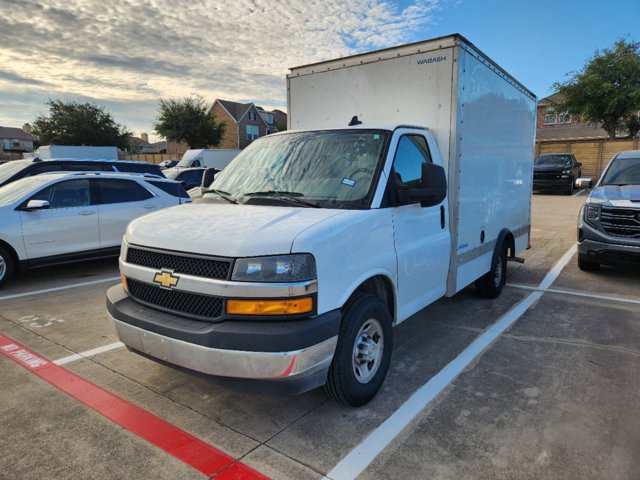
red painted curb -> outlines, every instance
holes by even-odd
[[[254,470],[208,444],[145,410],[115,395],[38,355],[19,343],[4,335],[0,335],[0,353],[99,413],[110,420],[160,448],[209,477],[219,474],[218,478],[226,480],[269,480],[266,476]]]

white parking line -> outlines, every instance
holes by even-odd
[[[537,290],[533,292],[504,315],[475,340],[453,360],[412,395],[398,410],[373,431],[326,475],[325,479],[338,480],[347,480],[354,479],[364,471],[367,467],[405,428],[410,422],[470,364],[486,350],[500,335],[514,324],[543,294],[546,289],[556,280],[560,273],[576,252],[578,247],[574,244],[563,256],[546,275]]]
[[[110,344],[85,351],[55,360],[53,363],[57,365],[62,365],[78,360],[82,359],[102,353],[123,347],[125,345],[121,342],[116,342],[111,344]]]
[[[582,297],[616,302],[636,304],[640,304],[640,300],[629,299],[617,297],[593,294],[589,293],[577,292],[566,290],[559,289],[555,289],[547,288],[549,289],[541,290],[550,293],[554,293],[566,295]],[[509,287],[520,289],[537,291],[541,291],[540,288],[532,286],[516,284],[507,284],[508,288]]]
[[[9,295],[4,296],[0,297],[0,301],[13,299],[28,296],[54,292],[69,289],[93,285],[102,283],[120,281],[120,277],[111,277],[109,278],[95,280],[73,284],[60,287],[56,287],[47,289],[40,290]]]
[[[576,192],[577,193],[572,194],[573,197],[576,197],[580,195],[586,191],[582,189],[581,189]]]

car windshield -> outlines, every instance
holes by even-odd
[[[571,157],[568,155],[542,155],[537,157],[535,161],[535,165],[571,165]]]
[[[636,158],[622,158],[614,159],[606,170],[600,185],[640,185],[640,157]]]
[[[216,176],[211,188],[243,203],[274,202],[284,201],[302,206],[319,206],[328,208],[365,206],[365,199],[372,189],[372,185],[389,132],[382,130],[353,130],[294,132],[265,137],[255,141],[235,158],[229,165]],[[212,192],[204,197],[216,196]]]
[[[0,165],[0,185],[6,181],[29,164],[32,163],[30,160],[19,160],[17,161],[11,161]]]
[[[8,205],[13,203],[32,192],[33,192],[40,186],[48,182],[49,178],[46,176],[38,176],[23,178],[0,187],[0,207]]]

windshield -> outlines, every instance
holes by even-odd
[[[640,185],[640,157],[638,158],[619,158],[612,161],[605,173],[601,182],[601,185]]]
[[[371,189],[383,149],[390,132],[381,130],[339,130],[335,131],[295,132],[265,137],[255,141],[240,154],[223,170],[216,177],[211,187],[243,203],[264,202],[266,197],[272,201],[297,199],[300,206],[321,206],[332,208],[347,206],[362,207],[366,205],[365,200]]]
[[[6,181],[29,164],[33,162],[30,160],[19,160],[15,161],[11,161],[4,164],[0,165],[0,185]]]
[[[535,165],[571,165],[571,155],[542,155],[537,157],[535,161]]]
[[[4,186],[0,187],[0,207],[12,204],[26,195],[36,190],[40,186],[48,182],[51,179],[46,176],[38,176],[23,178],[10,183]]]

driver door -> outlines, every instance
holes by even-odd
[[[30,200],[44,200],[49,202],[50,208],[30,211],[20,210],[20,217],[22,225],[24,244],[29,259],[47,257],[97,249],[99,248],[99,231],[97,206],[91,204],[90,182],[87,178],[61,181],[45,188],[30,198],[25,204]]]

